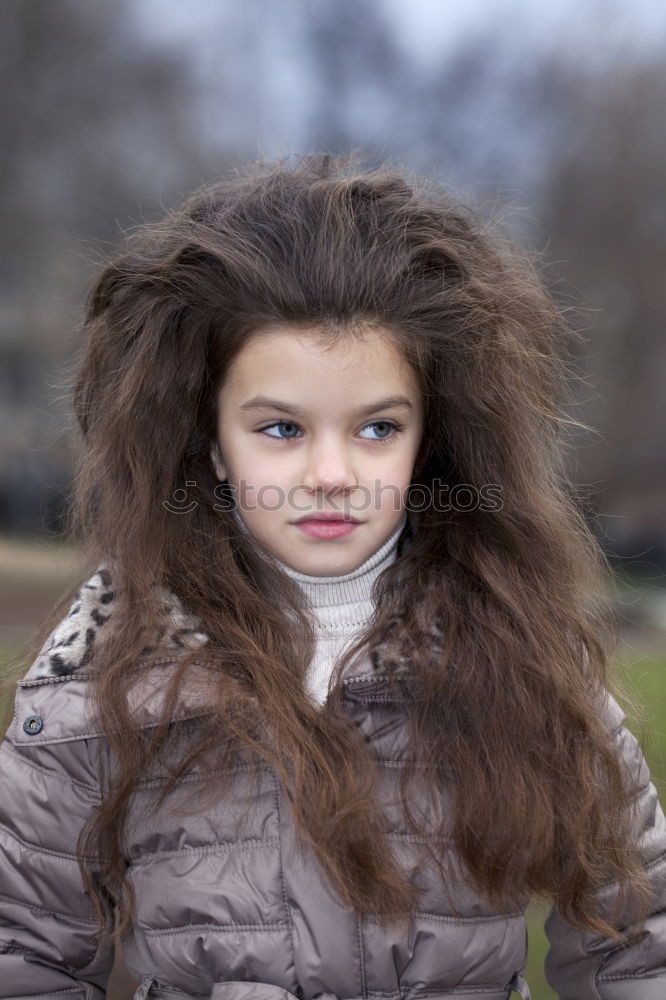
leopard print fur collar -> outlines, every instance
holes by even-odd
[[[108,566],[102,564],[78,590],[71,604],[67,615],[49,635],[36,659],[33,672],[35,678],[60,677],[81,671],[93,658],[96,637],[112,614],[115,598],[112,575]],[[176,595],[162,587],[163,608],[170,626],[162,628],[155,644],[144,647],[142,653],[146,655],[157,652],[176,653],[199,647],[209,639],[193,616],[186,614],[179,599]]]

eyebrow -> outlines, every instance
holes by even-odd
[[[305,416],[303,409],[284,401],[261,395],[251,398],[241,405],[240,409],[244,411],[269,409],[299,416]],[[369,415],[380,410],[399,408],[413,409],[412,403],[403,395],[393,395],[377,401],[353,412],[355,416]]]

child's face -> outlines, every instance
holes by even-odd
[[[211,453],[218,475],[234,489],[238,512],[250,533],[276,557],[296,571],[317,576],[340,575],[354,570],[385,542],[400,521],[423,431],[422,401],[415,376],[385,331],[375,329],[325,349],[313,331],[283,327],[258,330],[236,356],[218,396],[218,435]],[[338,512],[338,525],[324,525],[297,523],[306,516],[314,518],[321,512]],[[373,404],[398,395],[407,401],[404,405],[385,405],[374,410]],[[259,396],[281,403],[259,403]],[[358,521],[350,531],[349,517]]]

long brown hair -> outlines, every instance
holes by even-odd
[[[434,183],[413,178],[398,167],[365,168],[357,157],[314,156],[250,164],[226,179],[200,188],[158,223],[139,226],[92,282],[84,323],[85,341],[74,373],[73,408],[81,433],[70,527],[91,561],[111,566],[116,596],[112,622],[95,654],[95,699],[115,763],[106,795],[78,845],[86,884],[98,907],[124,896],[123,926],[132,915],[122,850],[129,805],[140,776],[160,759],[178,726],[169,725],[195,659],[186,655],[174,673],[160,726],[149,737],[133,721],[128,686],[151,667],[146,641],[164,629],[155,584],[169,588],[203,624],[210,641],[196,656],[215,680],[209,718],[188,730],[187,751],[174,761],[165,795],[177,778],[212,753],[221,754],[220,731],[229,733],[229,754],[241,748],[277,769],[289,796],[298,828],[347,904],[386,919],[408,915],[418,891],[395,862],[376,810],[373,755],[332,699],[329,712],[315,709],[304,693],[303,680],[314,649],[314,634],[300,591],[238,526],[222,496],[209,451],[216,434],[216,398],[230,364],[252,332],[275,323],[316,327],[324,337],[352,336],[367,323],[390,329],[423,388],[427,447],[412,484],[436,498],[447,485],[500,486],[501,504],[446,508],[434,502],[410,517],[414,536],[376,583],[376,613],[336,669],[336,678],[362,646],[396,650],[384,660],[388,672],[406,656],[418,684],[418,698],[404,698],[414,762],[432,789],[448,789],[449,807],[436,833],[451,838],[479,890],[498,903],[523,894],[548,896],[580,926],[614,934],[592,895],[610,877],[645,898],[647,890],[627,832],[632,794],[599,711],[618,628],[606,594],[610,570],[563,468],[568,349],[575,332],[544,289],[535,255],[520,250]],[[186,485],[194,509],[178,517],[163,503]],[[409,825],[419,830],[401,782]],[[107,859],[95,869],[89,857]]]

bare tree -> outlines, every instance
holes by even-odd
[[[187,65],[181,57],[140,40],[128,0],[89,4],[81,0],[2,0],[3,26],[0,42],[0,192],[5,250],[0,259],[0,422],[4,430],[0,452],[0,523],[15,530],[33,531],[56,523],[64,502],[69,473],[65,442],[52,436],[53,429],[64,420],[62,405],[51,385],[73,346],[73,331],[83,282],[96,255],[92,243],[111,243],[139,211],[147,215],[158,210],[160,193],[168,201],[177,185],[188,185],[202,159],[202,142],[190,124],[188,96],[194,91]]]
[[[600,509],[624,515],[608,525],[612,536],[644,533],[666,542],[666,422],[663,415],[666,392],[666,303],[663,292],[666,269],[666,139],[663,110],[666,103],[666,69],[661,61],[610,67],[605,75],[568,80],[568,127],[562,130],[562,143],[544,189],[543,228],[550,236],[549,253],[573,288],[579,289],[589,313],[589,348],[587,361],[592,391],[581,386],[581,399],[588,397],[581,415],[603,433],[585,448],[584,461],[588,477],[600,484]]]

